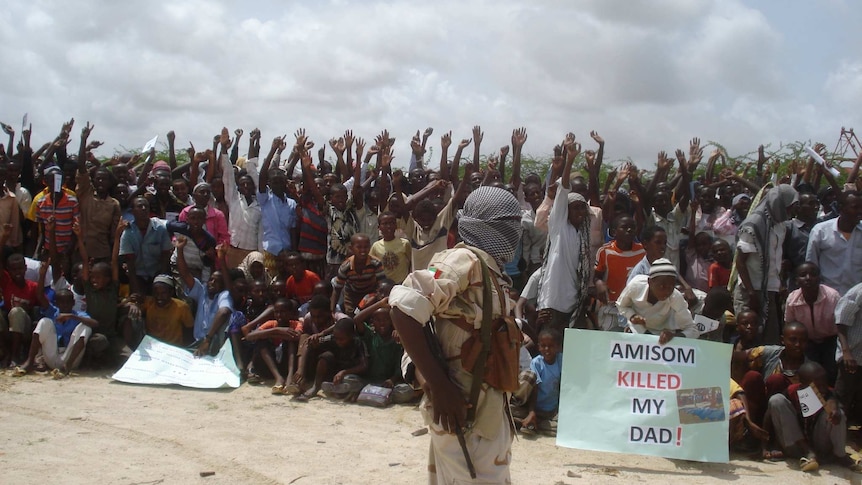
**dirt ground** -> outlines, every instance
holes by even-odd
[[[15,379],[4,373],[0,377],[0,463],[5,483],[117,484],[136,485],[187,483],[213,484],[413,484],[426,483],[427,435],[415,437],[410,433],[422,427],[420,414],[414,405],[379,409],[318,399],[304,404],[291,401],[289,397],[270,395],[268,387],[244,385],[234,390],[201,391],[176,387],[140,386],[119,383],[102,374],[89,373],[59,381],[37,374]],[[556,447],[553,437],[519,438],[513,448],[512,481],[516,484],[640,483],[661,484],[685,481],[690,484],[708,484],[738,481],[747,485],[764,483],[859,484],[861,476],[833,466],[824,467],[815,475],[797,471],[793,462],[768,463],[737,457],[728,464],[707,464],[659,458],[585,451]],[[203,478],[202,472],[215,472]]]

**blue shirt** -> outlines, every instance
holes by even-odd
[[[149,280],[161,272],[161,259],[164,252],[170,251],[172,247],[170,238],[165,225],[160,219],[151,218],[147,231],[143,235],[135,223],[130,224],[123,233],[120,242],[120,255],[135,255],[135,261],[136,275]]]
[[[195,278],[193,288],[184,288],[186,295],[194,300],[198,306],[195,315],[193,334],[195,340],[203,340],[207,335],[218,310],[222,308],[227,308],[233,311],[233,307],[232,300],[228,291],[223,291],[219,293],[213,298],[209,298],[206,289],[200,281]]]
[[[296,202],[285,194],[284,200],[274,195],[268,187],[266,191],[258,193],[258,199],[261,209],[261,225],[263,229],[262,247],[266,252],[276,255],[285,250],[292,250],[291,231],[296,225]]]
[[[837,225],[839,219],[835,218],[815,225],[810,232],[805,259],[815,263],[820,267],[821,283],[835,289],[842,295],[846,294],[852,287],[862,281],[859,270],[862,266],[862,224],[857,224],[850,233],[850,237],[846,240]]]
[[[84,322],[77,318],[70,318],[61,323],[56,320],[61,311],[54,305],[49,303],[49,307],[42,310],[43,316],[52,320],[54,324],[57,337],[57,343],[58,347],[63,348],[68,347],[72,334],[77,325]],[[72,310],[71,313],[79,317],[91,318],[86,312]]]
[[[558,353],[555,360],[554,364],[548,364],[541,355],[534,357],[530,366],[536,377],[537,395],[536,410],[543,412],[552,412],[557,410],[559,406],[561,373],[562,369],[562,353]]]

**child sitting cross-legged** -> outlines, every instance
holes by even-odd
[[[284,383],[293,383],[298,345],[303,329],[303,324],[297,317],[297,306],[295,301],[282,297],[277,300],[274,305],[274,319],[264,323],[246,335],[245,340],[254,342],[254,347],[252,360],[255,364],[255,369],[266,368],[275,379],[275,384],[272,388],[272,394],[281,395],[288,393],[290,389]],[[276,359],[276,349],[282,345],[282,360],[280,364]],[[282,371],[283,367],[287,367],[287,375],[283,378]],[[296,388],[295,393],[299,390],[295,384],[288,384]]]
[[[80,364],[83,357],[87,341],[92,334],[92,330],[99,323],[84,312],[77,312],[73,310],[75,302],[73,294],[67,289],[59,289],[55,295],[56,306],[49,303],[43,291],[37,292],[37,297],[45,317],[40,319],[36,324],[27,359],[21,366],[15,368],[13,376],[17,377],[28,373],[35,364],[37,358],[40,354],[48,366],[53,369],[52,373],[55,379],[61,379]],[[39,283],[41,288],[50,262],[43,262],[40,268]]]
[[[362,386],[361,379],[357,376],[365,373],[368,369],[368,357],[364,346],[361,341],[357,338],[354,323],[351,318],[342,318],[334,324],[331,334],[310,341],[310,351],[302,354],[300,361],[299,370],[307,379],[313,377],[313,385],[295,399],[304,402],[316,396],[322,390],[328,394],[343,395],[360,392]]]
[[[538,430],[555,437],[557,429],[557,418],[559,406],[561,374],[562,368],[562,334],[556,329],[545,328],[538,334],[538,346],[539,354],[531,360],[530,369],[523,371],[519,377],[521,387],[515,396],[521,405],[512,409],[516,422],[520,421],[522,433],[531,434]]]
[[[819,460],[834,462],[855,472],[862,472],[862,466],[846,453],[846,436],[847,430],[846,417],[836,397],[829,388],[826,370],[817,362],[809,361],[801,365],[798,372],[799,383],[789,386],[786,394],[776,394],[770,398],[768,407],[766,429],[774,433],[783,450],[785,455],[800,456],[799,467],[803,472],[813,472],[819,468]],[[823,407],[808,417],[804,416],[797,391],[810,387]]]
[[[395,337],[393,324],[390,317],[390,308],[388,304],[388,298],[385,297],[379,301],[368,306],[354,317],[356,331],[368,351],[368,369],[364,376],[365,381],[377,386],[393,389],[390,399],[395,403],[405,403],[414,398],[414,391],[410,386],[404,383],[401,373],[401,362],[404,349]],[[370,320],[371,324],[366,323]]]

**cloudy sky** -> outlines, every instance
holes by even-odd
[[[175,129],[180,147],[190,140],[203,147],[222,126],[262,129],[264,141],[304,126],[318,144],[348,128],[368,139],[385,127],[398,138],[396,157],[406,163],[410,133],[432,125],[436,145],[443,130],[453,130],[453,138],[469,137],[472,125],[480,123],[486,133],[481,152],[489,154],[508,142],[513,127],[527,126],[529,138],[524,152],[545,157],[568,130],[590,147],[589,130],[593,128],[606,138],[608,160],[631,157],[645,166],[654,162],[656,152],[685,146],[692,135],[724,144],[732,154],[748,152],[760,144],[812,139],[835,146],[841,126],[862,128],[862,28],[862,12],[852,0],[788,1],[688,0],[470,1],[245,1],[69,1],[9,0],[0,8],[0,50],[6,69],[0,79],[0,119],[19,128],[25,112],[34,126],[34,144],[53,137],[64,119],[89,120],[97,126],[92,138],[107,142],[96,154],[109,155],[121,147],[138,148],[153,136]]]

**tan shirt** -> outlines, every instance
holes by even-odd
[[[84,241],[89,258],[110,258],[114,232],[116,228],[121,214],[119,202],[111,196],[101,200],[95,193],[89,174],[85,172],[77,175],[77,188],[76,193],[78,198],[81,216],[81,227],[84,232]]]

